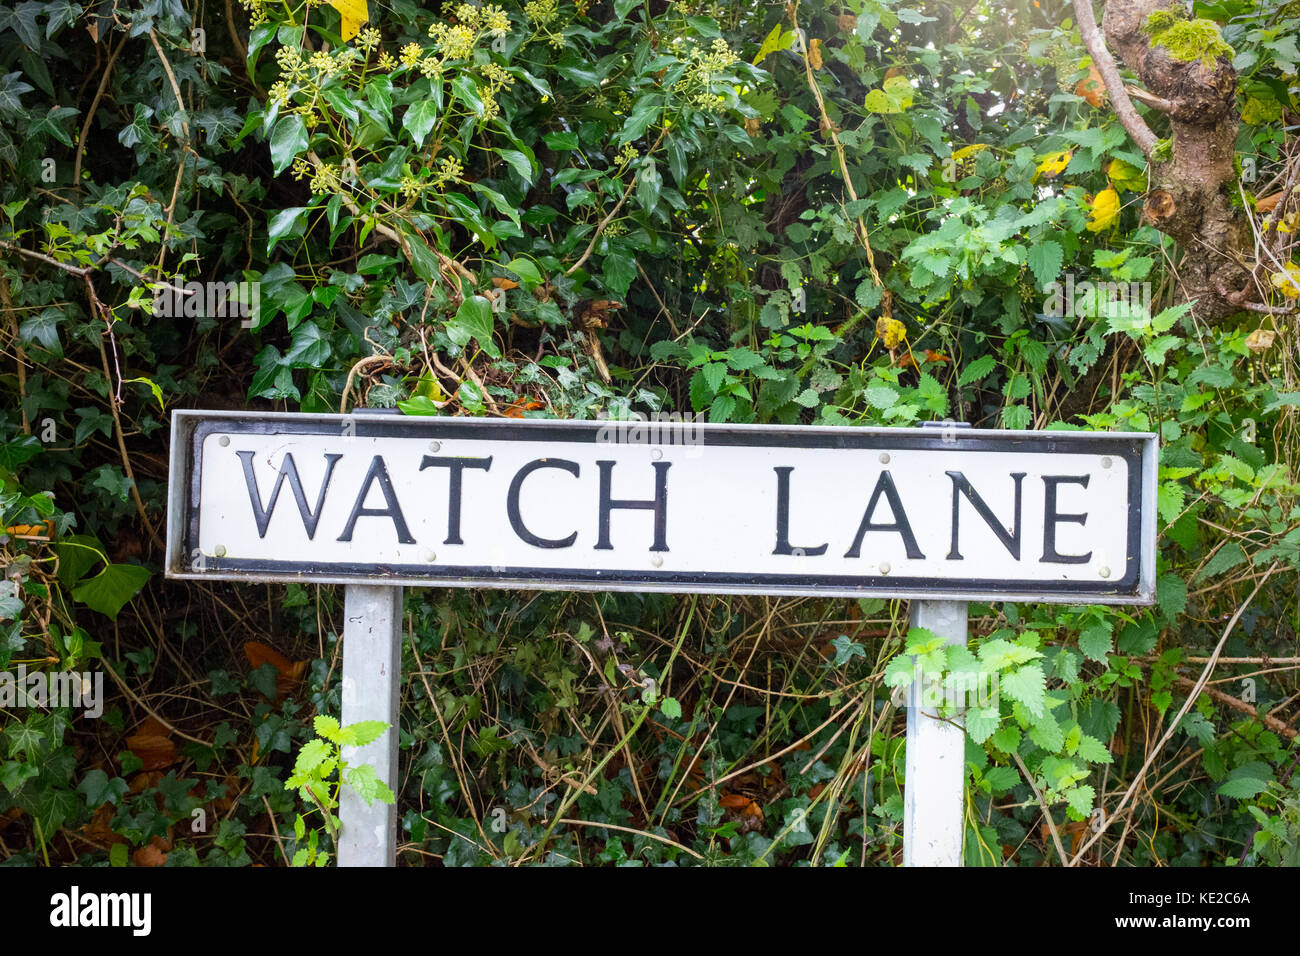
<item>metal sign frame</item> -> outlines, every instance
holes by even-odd
[[[584,421],[475,419],[451,417],[401,416],[370,411],[343,415],[288,413],[178,411],[173,414],[166,565],[167,577],[267,582],[310,581],[314,583],[608,591],[622,590],[695,593],[914,598],[961,601],[984,600],[1068,603],[1152,604],[1155,596],[1155,512],[1156,438],[1153,434],[982,430],[962,428],[894,428],[689,424],[700,435],[702,447],[733,445],[893,451],[947,449],[966,454],[980,451],[1102,454],[1123,458],[1127,465],[1130,509],[1125,573],[1106,581],[962,580],[873,575],[743,574],[640,569],[614,572],[584,568],[497,567],[418,564],[385,565],[249,560],[203,555],[201,570],[188,559],[197,553],[204,437],[216,432],[339,436],[344,428],[353,438],[396,437],[422,441],[484,439],[517,442],[595,442],[611,420]]]

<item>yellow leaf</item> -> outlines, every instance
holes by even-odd
[[[1145,192],[1147,187],[1147,178],[1145,172],[1141,169],[1120,159],[1114,159],[1107,165],[1107,174],[1116,189],[1135,192]]]
[[[1099,232],[1111,226],[1117,220],[1120,210],[1120,200],[1118,192],[1111,186],[1100,192],[1095,198],[1086,228],[1089,232]]]
[[[906,338],[907,332],[906,326],[901,321],[882,316],[876,322],[876,334],[882,341],[886,349],[893,350]]]
[[[369,18],[366,0],[328,0],[330,6],[334,7],[339,12],[342,21],[341,32],[341,38],[346,42],[357,35],[362,24],[366,22]]]
[[[1273,273],[1271,277],[1271,284],[1284,295],[1290,298],[1300,298],[1300,268],[1294,263],[1288,262],[1283,271]]]
[[[814,38],[809,43],[809,61],[814,70],[821,70],[823,66],[823,60],[821,52],[821,40]]]
[[[1041,177],[1052,178],[1060,174],[1068,165],[1072,157],[1072,151],[1066,150],[1049,154],[1038,164],[1036,178]]]
[[[796,34],[792,31],[782,31],[782,25],[778,22],[767,35],[752,63],[756,66],[770,54],[782,50],[790,49],[793,44]]]
[[[982,143],[977,143],[960,148],[952,153],[952,159],[959,161],[978,152],[988,148],[988,144]]]

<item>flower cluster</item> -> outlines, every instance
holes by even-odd
[[[685,94],[697,108],[711,112],[721,112],[725,107],[727,100],[713,89],[716,77],[737,62],[739,58],[722,39],[715,39],[708,49],[695,48],[691,50],[687,71],[676,85],[678,92]]]
[[[447,156],[438,161],[438,167],[434,172],[433,185],[439,189],[450,183],[459,181],[464,171],[463,167],[459,160],[451,156]]]

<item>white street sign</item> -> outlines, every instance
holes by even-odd
[[[495,420],[360,413],[344,416],[177,411],[173,423],[167,566],[170,577],[414,585],[898,597],[1145,604],[1154,599],[1156,437],[1136,433],[1016,432],[962,429],[742,426],[670,422]]]

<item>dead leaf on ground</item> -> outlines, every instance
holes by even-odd
[[[277,703],[289,695],[301,681],[308,665],[308,661],[291,662],[283,655],[264,643],[253,641],[246,641],[242,647],[253,671],[269,663],[276,671],[276,691]]]

